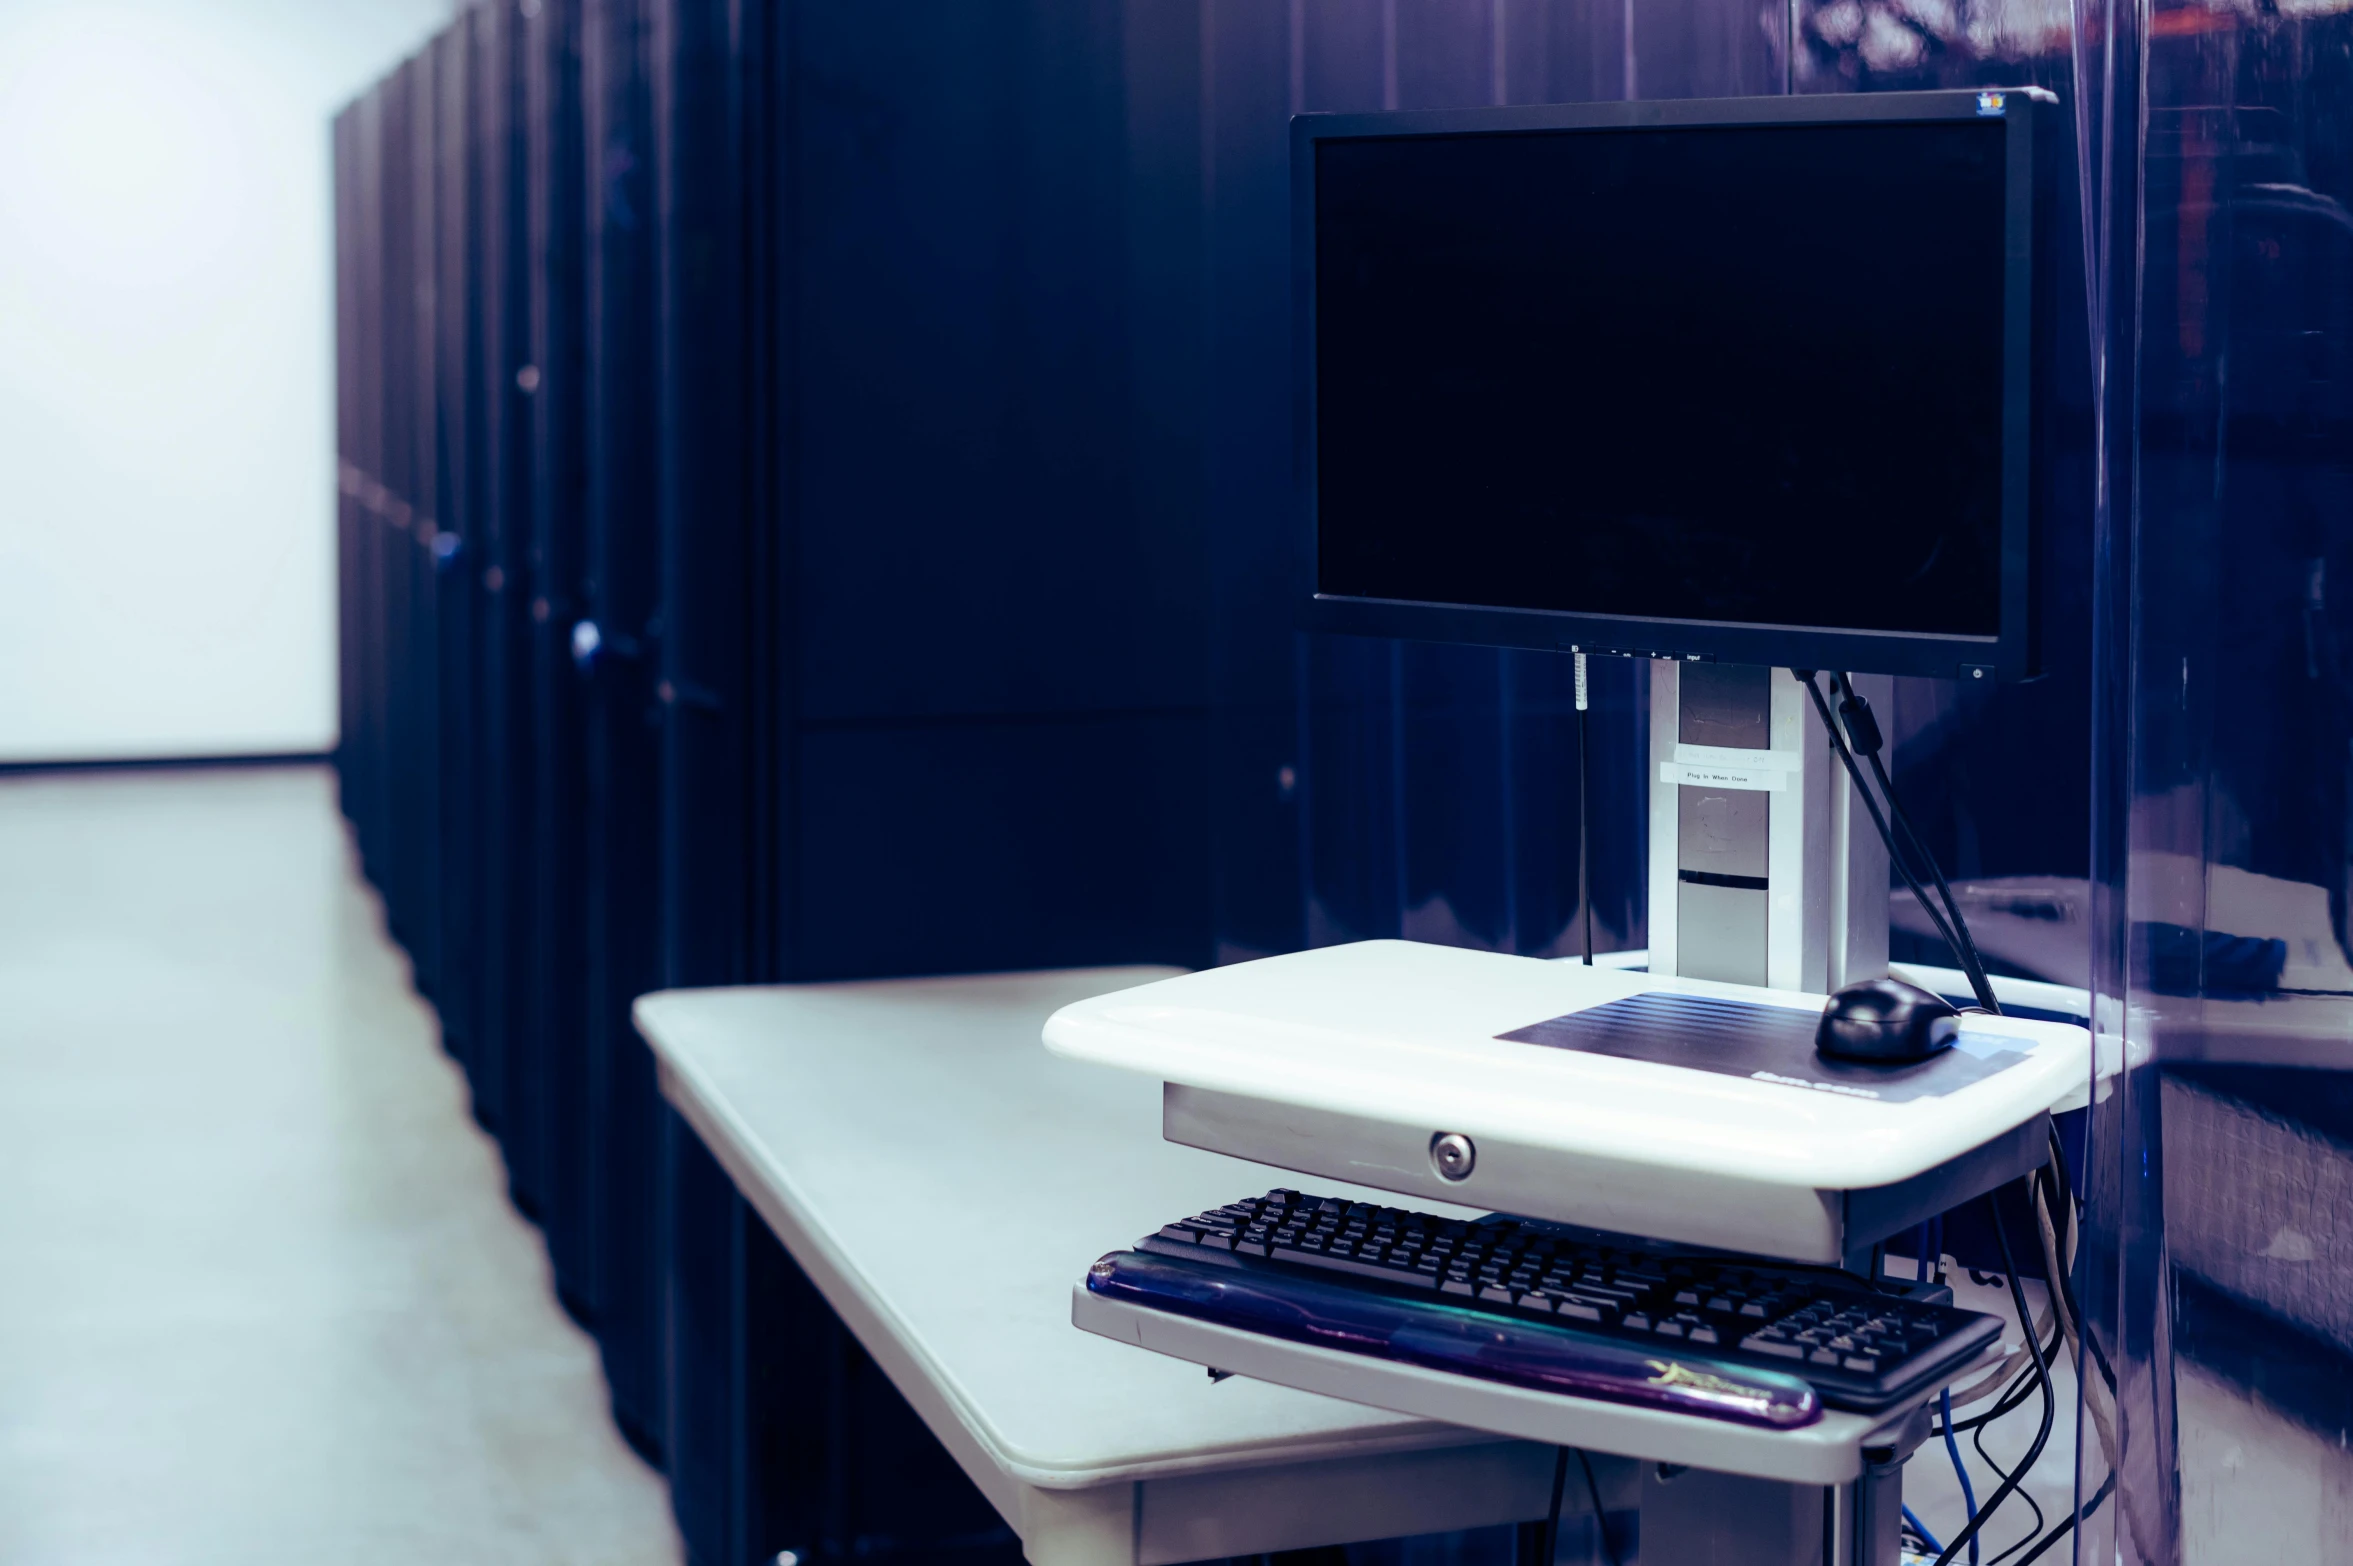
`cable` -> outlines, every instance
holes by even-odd
[[[2060,1140],[2055,1121],[2046,1127],[2049,1155],[2047,1171],[2062,1199],[2064,1214],[2071,1233],[2078,1217],[2071,1176],[2067,1166],[2064,1147]]]
[[[1959,954],[1965,974],[1970,977],[1973,990],[1979,990],[1981,1002],[1992,1008],[1990,979],[1941,866],[1909,818],[1892,783],[1892,779],[1877,752],[1867,752],[1864,756],[1887,804],[1891,818],[1916,857],[1916,865],[1925,865],[1954,932],[1963,943]]]
[[[2082,1414],[2094,1429],[2111,1470],[2117,1458],[2114,1372],[2093,1336],[2085,1328],[2071,1292],[2062,1289],[2053,1296],[2061,1302],[2061,1322],[2078,1371]],[[2048,1275],[2064,1283],[2072,1258],[2061,1256],[2061,1244],[2045,1196],[2044,1184],[2038,1180],[2034,1188],[2036,1221]],[[2080,1374],[2088,1355],[2099,1374],[2096,1379],[2084,1380]]]
[[[2066,1164],[2064,1150],[2054,1125],[2048,1132],[2050,1159],[2044,1171],[2058,1200],[2057,1211],[2043,1214],[2056,1224],[2063,1218],[2064,1225],[2054,1237],[2055,1282],[2061,1303],[2072,1326],[2071,1336],[2080,1340],[2081,1349],[2088,1350],[2105,1385],[2112,1394],[2117,1385],[2115,1372],[2095,1338],[2084,1329],[2082,1311],[2072,1288],[2071,1269],[2081,1222],[2080,1212]]]
[[[1954,1431],[1951,1396],[1949,1389],[1939,1394],[1944,1425],[1943,1439],[1963,1497],[1966,1515],[1974,1516],[1977,1510],[1974,1492]],[[1979,1542],[1972,1536],[1969,1541],[1970,1566],[1979,1566]]]
[[[1950,1391],[1949,1387],[1940,1393],[1940,1411],[1945,1429],[1944,1442],[1964,1501],[1965,1515],[1975,1514],[1976,1506],[1973,1487],[1953,1432],[1953,1417]],[[1924,1283],[1930,1281],[1932,1270],[1930,1258],[1932,1244],[1938,1253],[1936,1265],[1941,1267],[1941,1242],[1932,1232],[1932,1223],[1940,1224],[1933,1220],[1919,1225],[1917,1245],[1916,1280]],[[1942,1554],[1942,1548],[1906,1507],[1905,1512],[1931,1554]],[[1973,1538],[1969,1544],[1970,1566],[1979,1566],[1979,1542]]]
[[[2030,1354],[2025,1344],[2008,1352],[1987,1375],[1951,1397],[1955,1407],[1968,1407],[2000,1389],[2000,1398],[1990,1410],[1973,1418],[1961,1420],[1953,1427],[1956,1433],[1970,1431],[1999,1420],[2023,1405],[2036,1386],[2032,1365],[2019,1366]],[[2044,1323],[2036,1323],[2037,1338],[2048,1325],[2048,1341],[2040,1344],[2045,1363],[2055,1358],[2064,1333],[2049,1321],[2048,1312]]]
[[[1897,846],[1891,829],[1877,801],[1863,779],[1862,773],[1810,670],[1793,670],[1793,675],[1805,686],[1820,720],[1890,856],[1891,864],[1958,961],[1962,944],[1945,921],[1944,916],[1921,885]],[[1991,1000],[1989,985],[1980,1000]]]
[[[1949,1566],[1964,1544],[1976,1538],[1989,1518],[1995,1513],[2039,1459],[2047,1443],[2055,1419],[2056,1397],[2032,1318],[1998,1201],[1988,1203],[2022,1332],[2043,1394],[2043,1409],[2037,1435],[2015,1470],[2005,1474],[2002,1482],[1983,1507],[1974,1511],[1966,1527],[1937,1558],[1937,1566]]]
[[[1902,1519],[1911,1529],[1928,1552],[1932,1554],[1942,1553],[1942,1546],[1931,1532],[1921,1521],[1907,1504],[1901,1507]]]
[[[1957,1420],[1950,1429],[1953,1434],[1971,1433],[1983,1427],[1998,1423],[2023,1406],[2039,1387],[2032,1366],[2028,1365],[2019,1371],[1999,1402],[1983,1415]],[[1940,1437],[1946,1433],[1942,1425],[1933,1425],[1930,1433]],[[2012,1352],[2015,1357],[2024,1357],[2025,1351],[2023,1346]],[[1967,1407],[1966,1400],[1956,1399],[1956,1407]]]
[[[2089,1517],[2107,1498],[2114,1488],[2115,1474],[2111,1472],[2105,1476],[2089,1502],[2082,1508],[2059,1522],[2054,1529],[2017,1562],[2017,1566],[2029,1566],[2056,1545],[2084,1519]]]
[[[2032,1543],[2045,1527],[2044,1514],[2032,1495],[2022,1487],[2024,1469],[2027,1465],[2022,1464],[2019,1471],[2021,1486],[2016,1492],[2017,1498],[2026,1503],[2032,1513],[2033,1520],[2028,1530],[2018,1541],[1995,1556],[1989,1566],[1998,1566],[2012,1554]],[[1983,1447],[1984,1426],[1972,1434],[1972,1446],[1982,1460],[1997,1474],[2007,1479],[2012,1474]],[[1973,1549],[1978,1541],[1972,1541]]]
[[[1589,699],[1587,654],[1574,652],[1574,697],[1577,716],[1579,783],[1578,830],[1578,898],[1582,922],[1584,966],[1593,967],[1594,949],[1589,867],[1590,769]]]
[[[1550,1503],[1543,1535],[1541,1566],[1553,1566],[1557,1559],[1560,1516],[1570,1448],[1563,1446],[1556,1449],[1555,1469],[1552,1482]]]
[[[1587,1455],[1581,1448],[1577,1454],[1582,1467],[1592,1507],[1596,1535],[1607,1566],[1619,1566],[1619,1560],[1609,1536],[1607,1512],[1602,1502],[1593,1470]]]
[[[1854,686],[1850,675],[1832,674],[1833,692],[1844,692],[1839,709],[1854,749],[1868,761],[1894,822],[1931,877],[1950,920],[1950,929],[1960,942],[1954,949],[1981,1005],[1989,1011],[2000,1014],[1983,962],[1941,867],[1907,813],[1880,756],[1885,743],[1867,700]]]

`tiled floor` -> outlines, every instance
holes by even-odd
[[[0,780],[0,1560],[15,1566],[204,1563],[657,1563],[680,1557],[662,1483],[614,1433],[593,1346],[555,1307],[539,1237],[506,1203],[494,1148],[467,1116],[462,1084],[352,868],[323,769],[41,776]]]

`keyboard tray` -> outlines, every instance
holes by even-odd
[[[1713,1419],[1555,1394],[1270,1337],[1091,1295],[1082,1283],[1072,1289],[1072,1322],[1085,1331],[1192,1363],[1368,1406],[1516,1438],[1797,1484],[1839,1484],[1859,1476],[1864,1448],[1886,1446],[1906,1452],[1926,1435],[1926,1400],[1872,1415],[1830,1410],[1812,1424],[1789,1430],[1762,1429]]]
[[[1999,1318],[1952,1309],[1941,1290],[1915,1297],[1871,1288],[1855,1277],[1496,1216],[1474,1222],[1279,1189],[1172,1223],[1098,1262],[1074,1297],[1073,1321],[1085,1329],[1239,1374],[1483,1429],[1796,1482],[1838,1482],[1856,1471],[1860,1447],[1876,1439],[1909,1448],[1927,1398],[1999,1350]]]

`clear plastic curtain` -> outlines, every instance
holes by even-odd
[[[2114,1074],[2097,1109],[2088,1306],[2115,1377],[2115,1502],[2087,1524],[2084,1559],[2201,1562],[2344,1558],[2353,1520],[2353,967],[2347,959],[2348,823],[2353,817],[2353,734],[2344,640],[2353,501],[2353,17],[2339,0],[2255,6],[2162,5],[2092,13],[2080,30],[2102,74],[2095,122],[2111,141],[2103,162],[2109,449],[2101,517],[2097,824],[2100,1044]],[[2087,1497],[2108,1478],[2086,1451]]]

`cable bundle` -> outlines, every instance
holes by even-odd
[[[1941,1550],[1913,1518],[1912,1531],[1948,1566],[1965,1550],[1972,1566],[1980,1566],[1979,1535],[1995,1511],[2015,1492],[2035,1511],[2034,1531],[1994,1559],[1993,1566],[2017,1555],[2017,1566],[2028,1566],[2055,1546],[2112,1493],[2116,1458],[2115,1371],[2086,1329],[2070,1281],[2081,1219],[2056,1131],[2051,1133],[2048,1163],[2026,1179],[2048,1291],[2045,1310],[2038,1320],[2029,1307],[1998,1201],[1988,1198],[2007,1280],[2022,1332],[2022,1343],[1968,1387],[1942,1395],[1934,1435],[1943,1438],[1971,1514],[1965,1526]],[[1847,675],[1831,674],[1831,693],[1839,698],[1837,721],[1811,669],[1795,671],[1889,854],[1891,864],[1953,953],[1982,1010],[2000,1016],[2001,1007],[1946,877],[1904,808],[1881,756],[1885,741],[1870,708]],[[2084,1410],[2102,1445],[2110,1472],[2087,1503],[2046,1531],[2039,1507],[2019,1487],[2046,1447],[2057,1409],[2050,1369],[2063,1342],[2080,1368],[2088,1356],[2099,1374],[2085,1385]],[[2043,1402],[2037,1435],[2016,1467],[2004,1470],[1982,1447],[1983,1430],[2021,1407],[2039,1390]],[[1982,1506],[1977,1504],[1955,1439],[1963,1430],[2003,1481]],[[1954,1412],[1994,1397],[1994,1407],[1973,1418],[1955,1421]],[[1924,1280],[1929,1270],[1928,1226],[1924,1226],[1920,1269]],[[1879,793],[1866,784],[1858,757],[1867,762]],[[1932,901],[1922,881],[1933,883],[1938,899]]]

